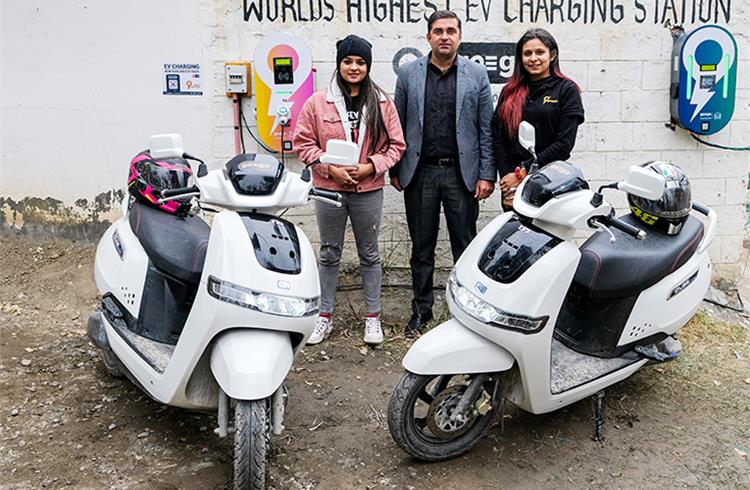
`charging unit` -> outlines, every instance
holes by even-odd
[[[298,116],[304,103],[314,93],[314,81],[311,49],[303,39],[295,35],[281,32],[266,36],[256,47],[253,63],[256,95],[255,100],[258,132],[263,142],[273,150],[280,151],[283,145],[284,152],[292,150],[292,139]],[[281,141],[282,121],[286,123],[283,127],[284,142]]]
[[[738,53],[735,39],[725,28],[714,25],[705,25],[687,34],[683,31],[676,34],[672,54],[672,73],[670,95],[670,114],[672,122],[696,134],[703,135],[714,134],[726,126],[730,121],[734,111],[736,86]]]

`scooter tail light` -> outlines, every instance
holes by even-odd
[[[449,276],[448,289],[454,300],[461,309],[476,319],[486,324],[501,328],[514,330],[529,334],[538,332],[543,329],[549,318],[548,316],[539,317],[537,318],[514,314],[506,312],[491,305],[475,295],[469,290],[461,285],[458,281],[454,272]]]
[[[319,297],[309,298],[301,298],[254,291],[248,288],[241,286],[209,276],[208,283],[208,291],[211,296],[219,300],[265,313],[289,317],[303,317],[317,313],[319,308]]]

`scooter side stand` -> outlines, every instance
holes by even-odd
[[[605,393],[603,389],[591,396],[592,404],[592,410],[594,418],[595,431],[592,439],[597,442],[603,443],[605,439],[603,428],[604,428],[605,418],[603,412],[603,401]]]

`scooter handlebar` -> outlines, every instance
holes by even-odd
[[[319,201],[328,203],[337,207],[342,207],[341,198],[341,194],[337,192],[323,190],[321,189],[311,188],[309,192],[310,198]]]
[[[310,195],[313,197],[318,197],[330,200],[339,202],[341,199],[341,194],[337,192],[324,190],[322,189],[312,188],[310,191]]]
[[[638,240],[644,240],[647,236],[646,232],[639,228],[622,221],[613,214],[606,217],[595,217],[594,221],[610,227],[615,228],[632,237]]]
[[[199,193],[198,187],[194,185],[191,186],[171,189],[167,189],[161,192],[162,199],[167,199],[173,197],[182,195]]]
[[[697,202],[693,201],[692,204],[692,209],[693,209],[702,214],[708,217],[711,211],[711,209]]]

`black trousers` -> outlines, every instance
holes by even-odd
[[[439,230],[439,219],[441,204],[446,218],[454,264],[476,235],[476,226],[479,210],[478,202],[465,186],[457,165],[445,168],[420,164],[412,181],[404,190],[405,207],[412,248],[410,261],[413,290],[412,308],[415,313],[430,311],[434,303],[433,284],[435,253]]]

